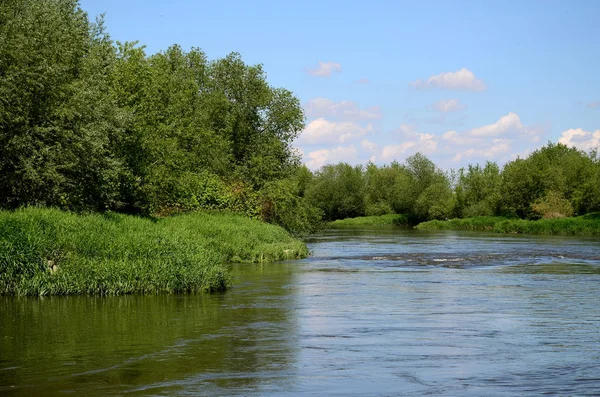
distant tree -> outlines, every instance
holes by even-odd
[[[429,159],[421,153],[416,153],[406,159],[406,168],[410,176],[409,192],[412,199],[411,213],[424,220],[431,219],[440,219],[449,216],[453,207],[453,196],[448,176],[441,170]]]
[[[316,172],[311,184],[307,190],[306,195],[310,203],[321,210],[323,213],[324,219],[329,221],[339,219],[361,216],[365,215],[365,192],[363,174],[363,170],[361,166],[352,166],[346,163],[339,163],[335,165],[326,165]]]
[[[411,211],[414,200],[411,190],[412,186],[412,181],[411,176],[406,167],[394,161],[390,165],[386,165],[379,167],[373,163],[369,163],[366,168],[365,174],[366,192],[366,211],[367,215],[380,215],[388,213],[407,213]]]
[[[581,214],[594,208],[593,199],[594,193],[589,194],[594,188],[589,185],[589,181],[595,179],[594,161],[582,151],[562,145],[549,142],[547,145],[535,151],[525,159],[518,159],[506,164],[502,172],[501,197],[501,206],[504,213],[514,214],[522,218],[537,218],[541,215],[533,209],[532,205],[551,198],[551,201],[556,203],[557,198],[568,201],[570,205],[577,213]]]
[[[469,165],[467,170],[461,168],[458,172],[458,181],[455,189],[456,195],[457,211],[456,215],[468,217],[479,216],[491,216],[497,214],[500,200],[500,192],[501,176],[499,167],[496,163],[487,161],[484,167],[477,165]]]

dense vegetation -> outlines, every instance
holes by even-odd
[[[13,209],[26,205],[47,206],[77,211],[114,211],[155,216],[206,209],[228,210],[282,225],[297,233],[311,230],[318,215],[303,199],[302,177],[305,173],[291,144],[304,126],[304,115],[298,99],[287,90],[270,86],[261,65],[246,65],[236,52],[211,62],[197,47],[187,51],[175,45],[160,53],[148,55],[137,43],[114,43],[106,32],[101,19],[92,24],[75,0],[5,0],[0,5],[0,208]]]
[[[39,295],[93,294],[110,295],[133,293],[216,291],[225,289],[230,281],[230,273],[224,264],[230,262],[262,262],[303,257],[308,254],[305,244],[293,238],[282,228],[239,215],[225,214],[187,214],[155,220],[113,213],[80,215],[52,209],[27,208],[14,211],[0,211],[0,294]]]
[[[542,219],[533,221],[529,221],[521,219],[507,219],[503,217],[477,217],[461,219],[453,219],[445,221],[435,220],[424,222],[417,225],[417,229],[428,230],[456,230],[489,231],[499,233],[516,233],[539,234],[562,235],[577,235],[600,236],[600,213],[594,213],[577,217]]]
[[[370,227],[393,226],[410,226],[412,223],[408,216],[400,214],[384,214],[386,215],[370,216],[364,216],[352,218],[340,219],[334,221],[327,224],[327,227],[334,228],[343,228]]]
[[[488,162],[483,166],[475,165],[456,171],[444,172],[422,154],[417,154],[408,158],[404,164],[394,162],[390,165],[380,166],[370,163],[365,167],[353,166],[343,163],[325,166],[315,174],[313,181],[305,191],[309,202],[321,209],[326,220],[330,221],[347,218],[388,214],[404,214],[411,220],[416,222],[454,218],[489,217],[499,217],[532,220],[547,218],[562,218],[593,213],[600,211],[600,156],[594,151],[587,153],[559,144],[549,143],[524,159],[519,158],[506,164],[502,169],[496,163]],[[489,218],[477,218],[475,224]],[[561,226],[565,221],[552,223]]]
[[[53,207],[78,212],[115,212],[155,217],[204,210],[228,211],[274,223],[296,234],[311,232],[324,221],[373,215],[404,214],[412,221],[483,216],[534,219],[583,215],[600,210],[600,158],[596,152],[586,153],[551,142],[524,159],[513,160],[502,168],[491,162],[445,173],[421,153],[411,156],[402,164],[354,166],[346,164],[327,165],[313,173],[300,164],[300,159],[292,144],[304,126],[304,114],[298,99],[288,90],[269,85],[261,65],[246,65],[235,52],[222,59],[209,60],[198,47],[186,51],[176,45],[156,54],[147,54],[139,44],[112,42],[100,19],[93,23],[75,0],[5,0],[0,7],[0,208],[13,210],[25,206]]]

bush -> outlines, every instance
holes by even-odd
[[[536,200],[536,202],[532,204],[532,208],[533,212],[545,219],[568,217],[572,216],[574,211],[570,201],[566,199],[559,193],[555,191],[548,191],[545,196],[541,199]]]

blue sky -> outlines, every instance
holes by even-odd
[[[401,161],[420,150],[442,168],[449,169],[492,160],[502,164],[518,156],[524,156],[548,142],[561,142],[587,150],[600,144],[600,1],[533,1],[326,1],[241,1],[213,2],[182,0],[82,0],[81,5],[92,17],[105,12],[107,29],[115,41],[140,41],[152,53],[164,50],[170,45],[179,44],[185,49],[198,46],[213,60],[234,51],[240,53],[246,63],[263,63],[270,84],[292,90],[301,100],[307,114],[306,127],[296,142],[306,164],[313,170],[327,163],[343,161],[356,164],[370,160],[382,165],[393,160]]]

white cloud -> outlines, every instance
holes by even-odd
[[[471,137],[465,136],[463,134],[459,134],[457,131],[451,130],[442,135],[442,140],[452,144],[459,145],[471,145],[476,143],[479,139]]]
[[[441,150],[452,156],[455,163],[464,160],[475,161],[487,160],[496,161],[508,161],[514,157],[513,146],[518,150],[528,150],[525,145],[531,142],[538,142],[544,132],[543,128],[524,125],[518,115],[512,112],[501,117],[494,123],[471,129],[461,133],[453,130],[448,131],[441,136],[442,140],[445,144]]]
[[[417,132],[412,125],[402,124],[395,134],[402,140],[402,143],[398,144],[387,145],[382,148],[381,155],[381,159],[384,161],[396,160],[400,157],[406,157],[410,154],[421,152],[425,154],[430,154],[436,151],[438,144],[438,139],[432,134]]]
[[[330,77],[333,73],[337,73],[341,72],[342,68],[340,63],[330,61],[326,62],[319,61],[317,67],[308,69],[308,73],[311,75],[321,77]]]
[[[454,156],[453,161],[459,161],[465,158],[473,158],[496,159],[509,153],[510,153],[512,146],[510,140],[504,139],[493,139],[491,147],[479,148],[471,148],[458,153]]]
[[[430,109],[436,110],[442,112],[450,112],[459,111],[467,109],[467,105],[461,104],[457,99],[452,99],[448,100],[441,100],[429,106]]]
[[[361,147],[365,150],[371,153],[375,152],[377,150],[378,146],[377,144],[368,140],[365,139],[361,141]]]
[[[304,130],[298,139],[298,143],[303,144],[332,143],[344,143],[362,136],[373,130],[371,123],[364,127],[354,122],[335,122],[329,121],[321,117],[309,123]]]
[[[341,146],[331,149],[322,149],[310,152],[308,154],[304,159],[307,167],[314,170],[319,168],[326,164],[342,162],[355,163],[358,159],[358,151],[355,146],[351,145],[346,146]]]
[[[570,147],[573,146],[581,150],[588,151],[591,149],[596,149],[600,148],[600,129],[593,132],[584,131],[581,127],[576,129],[570,129],[562,132],[559,142]]]
[[[319,97],[309,100],[304,106],[307,117],[333,117],[344,120],[369,120],[380,119],[382,116],[380,108],[377,106],[361,109],[355,102],[349,101],[344,101],[336,102],[326,98]]]
[[[446,72],[433,76],[429,77],[426,81],[422,80],[417,80],[411,83],[412,86],[416,88],[438,88],[450,90],[482,91],[486,89],[485,83],[481,80],[476,78],[473,72],[463,67],[462,69],[455,72]]]
[[[506,132],[512,130],[521,130],[524,128],[518,115],[512,112],[511,112],[506,115],[501,117],[497,122],[470,130],[469,134],[473,136],[489,137],[501,135]]]
[[[516,113],[510,112],[507,115],[500,117],[500,119],[494,123],[480,127],[474,128],[467,132],[467,135],[474,137],[494,137],[511,135],[523,137],[528,137],[535,142],[539,140],[539,137],[543,131],[540,127],[523,126],[520,118]]]

